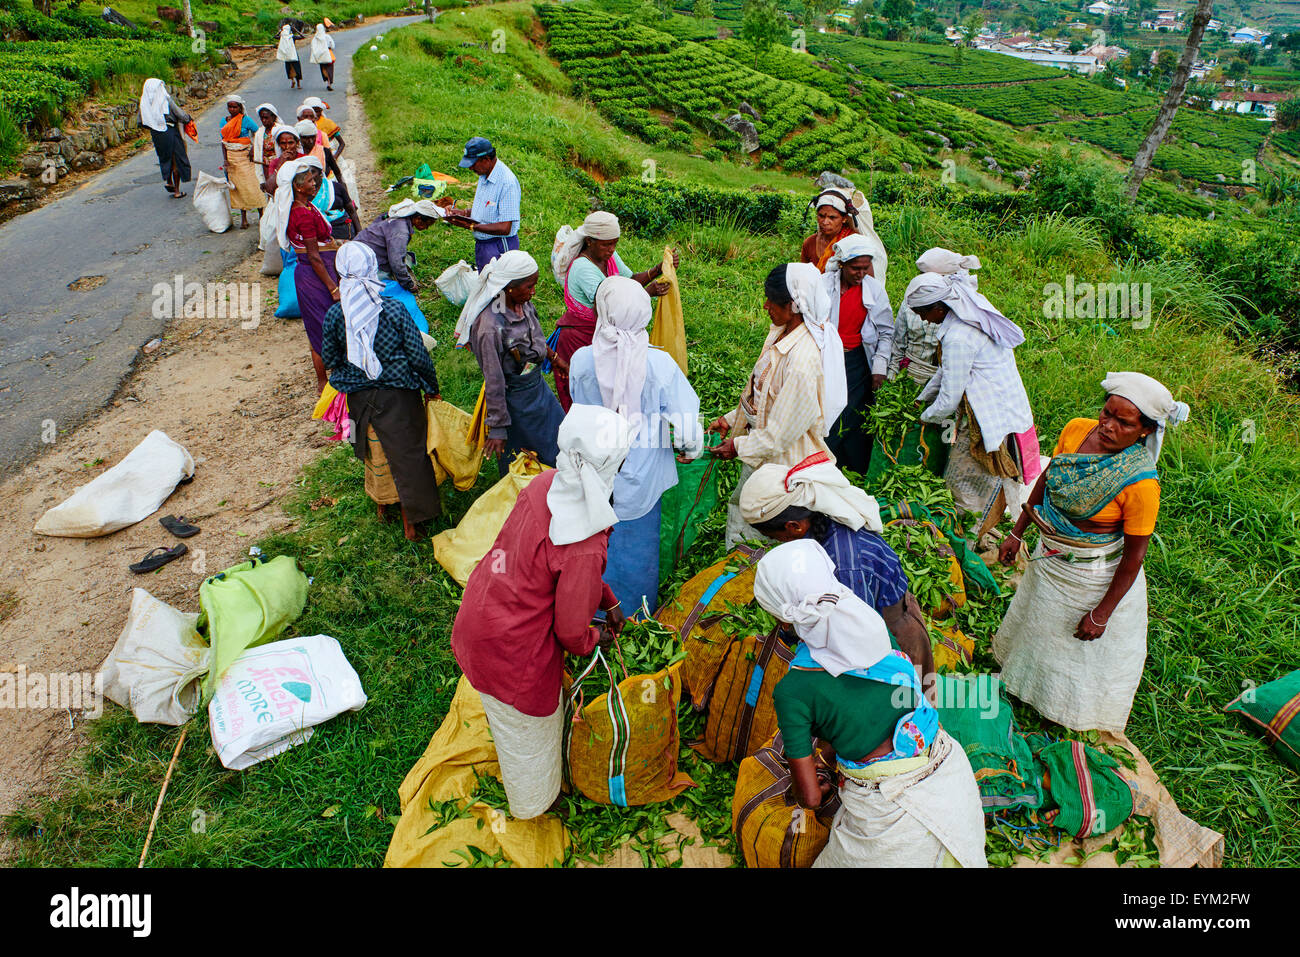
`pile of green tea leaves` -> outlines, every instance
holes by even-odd
[[[627,621],[620,637],[612,645],[600,649],[618,682],[631,675],[652,675],[685,658],[686,652],[674,630],[653,619]],[[582,689],[585,700],[589,702],[609,691],[609,672],[598,662],[593,671],[583,680]],[[568,662],[570,671],[575,677],[587,667],[591,658],[570,656]]]
[[[891,381],[886,382],[876,394],[874,402],[868,408],[869,428],[880,444],[889,449],[896,449],[902,445],[909,430],[919,422],[919,416],[922,409],[916,402],[921,387],[906,374],[901,374]]]
[[[945,537],[932,526],[899,522],[885,527],[883,534],[885,541],[898,556],[910,585],[910,589],[923,609],[930,611],[939,608],[952,591],[952,581],[950,577],[950,559],[951,549]]]
[[[1062,841],[1069,842],[1071,837],[1059,829],[1042,822],[1038,811],[1018,810],[996,814],[986,822],[986,857],[990,867],[1011,867],[1020,859],[1047,863],[1059,849]],[[1061,862],[1067,865],[1079,867],[1098,855],[1114,854],[1116,862],[1120,867],[1147,868],[1159,867],[1159,852],[1155,843],[1155,829],[1150,818],[1135,815],[1129,818],[1110,841],[1088,852],[1079,849]]]
[[[742,605],[731,602],[725,602],[728,616],[719,623],[719,627],[729,639],[743,638],[750,635],[762,637],[770,633],[776,627],[776,619],[754,602]]]

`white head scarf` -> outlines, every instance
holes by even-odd
[[[757,565],[754,587],[755,597],[761,607],[780,620],[791,624],[816,663],[834,677],[849,671],[869,668],[885,657],[891,649],[887,627],[878,613],[837,580],[833,563],[823,547],[816,541],[804,538],[779,545],[764,555]]]
[[[601,281],[594,300],[597,317],[592,346],[594,365],[603,405],[620,413],[632,423],[639,423],[641,416],[641,395],[647,372],[647,358],[649,346],[647,327],[652,317],[651,299],[640,284],[628,277],[614,276]]]
[[[301,129],[301,125],[305,123],[310,123],[314,130],[316,116],[313,108],[305,103],[298,106],[295,121],[296,125]],[[306,113],[306,118],[302,115]]]
[[[313,63],[330,62],[329,49],[333,46],[332,39],[328,35],[325,27],[323,23],[317,25],[310,47],[310,58]]]
[[[297,137],[297,131],[293,126],[277,123],[273,128],[271,135],[272,139],[276,146],[277,156],[283,152],[278,141],[281,134],[285,133],[289,133]]]
[[[287,235],[289,214],[294,200],[292,182],[295,176],[309,168],[323,169],[321,162],[314,156],[306,155],[283,164],[278,170],[276,176],[277,187],[274,199],[277,219],[277,234],[280,248],[287,251],[291,248]]]
[[[547,495],[547,505],[551,515],[549,538],[556,545],[566,545],[582,541],[614,525],[618,519],[610,502],[615,478],[630,448],[631,436],[628,422],[618,413],[600,406],[573,404],[559,428],[556,473]]]
[[[235,103],[239,105],[243,109],[245,113],[247,112],[246,101],[240,96],[236,94],[230,94],[225,99],[226,104]]]
[[[372,249],[364,243],[349,240],[339,248],[335,259],[344,323],[348,362],[362,370],[372,381],[382,373],[382,366],[374,352],[373,343],[381,312],[383,283],[378,279],[377,259]]]
[[[830,324],[831,304],[822,275],[814,264],[806,263],[789,263],[786,268],[786,286],[793,300],[793,304],[821,352],[825,394],[824,412],[825,418],[823,435],[827,435],[847,403],[847,382],[842,344],[834,327]]]
[[[856,232],[870,245],[875,277],[884,285],[886,277],[888,258],[887,252],[874,227],[873,214],[864,194],[859,190],[854,190],[850,195],[846,191],[830,188],[821,192],[810,204],[814,208],[829,206],[848,216]]]
[[[924,252],[916,261],[917,268],[922,272],[928,272],[965,277],[971,279],[973,284],[977,284],[975,277],[970,276],[970,272],[981,268],[980,260],[974,255],[963,255],[941,247],[932,247]]]
[[[297,61],[299,57],[294,41],[290,25],[284,24],[281,29],[277,47],[276,58],[281,61]]]
[[[158,78],[149,78],[144,83],[139,104],[141,123],[150,129],[161,132],[166,131],[166,118],[169,102],[169,96],[165,87],[164,81]]]
[[[872,256],[874,266],[875,256],[872,245],[866,237],[856,234],[835,242],[832,248],[832,255],[828,261],[823,279],[830,301],[830,324],[838,330],[841,295],[844,291],[841,286],[842,277],[841,268],[843,264],[861,256]],[[877,286],[875,276],[865,276],[859,285],[863,307],[869,312],[876,303],[878,294],[887,297],[882,286]]]
[[[388,213],[389,219],[409,217],[417,213],[430,218],[443,218],[445,214],[442,209],[430,200],[425,199],[415,200],[407,198],[389,207]]]
[[[563,287],[569,268],[580,253],[584,242],[588,237],[599,240],[618,239],[622,232],[617,217],[610,212],[596,211],[588,215],[576,230],[566,224],[557,231],[551,257],[553,273],[558,284]]]
[[[914,311],[940,301],[946,303],[955,319],[980,330],[1000,345],[1014,349],[1024,342],[1025,338],[1021,328],[1006,317],[981,294],[968,283],[957,278],[936,273],[923,273],[910,285],[904,303]]]
[[[456,325],[455,333],[458,346],[464,346],[468,341],[473,323],[482,311],[499,296],[510,282],[526,278],[539,271],[534,257],[522,250],[510,250],[488,264],[478,273],[477,284],[467,299]]]
[[[1133,372],[1110,372],[1101,384],[1107,395],[1119,396],[1133,403],[1141,413],[1157,423],[1157,430],[1145,439],[1145,444],[1153,459],[1158,461],[1166,427],[1175,427],[1189,418],[1190,407],[1185,403],[1174,400],[1169,390],[1157,380],[1144,374]]]
[[[324,111],[328,109],[328,105],[319,97],[312,96],[304,99],[302,105],[313,108],[313,110],[318,108]]]
[[[756,469],[742,487],[739,502],[744,520],[752,526],[772,519],[794,505],[820,513],[855,531],[864,528],[877,533],[884,531],[876,499],[850,484],[838,467],[831,463],[823,453],[819,453],[791,468],[775,463],[768,463]]]

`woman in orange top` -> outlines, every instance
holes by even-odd
[[[1074,730],[1123,731],[1142,673],[1146,652],[1147,608],[1143,562],[1159,508],[1160,487],[1155,465],[1165,427],[1185,420],[1188,411],[1158,381],[1137,372],[1110,373],[1102,384],[1108,396],[1097,420],[1073,419],[1062,432],[1049,467],[1042,473],[1012,532],[999,549],[999,560],[1012,565],[1031,522],[1040,532],[1038,545],[991,647],[1008,690],[1052,720]]]
[[[801,262],[814,264],[823,274],[832,256],[835,243],[854,234],[861,236],[869,245],[872,258],[872,275],[884,286],[888,261],[888,254],[874,228],[872,212],[864,194],[858,190],[842,190],[830,188],[820,192],[808,206],[816,210],[818,231],[806,238],[801,248]]]

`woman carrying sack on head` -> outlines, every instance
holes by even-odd
[[[892,351],[894,327],[893,312],[883,284],[874,277],[874,246],[863,236],[855,234],[835,242],[824,273],[831,309],[829,322],[837,329],[844,352],[847,404],[842,414],[832,425],[826,441],[841,468],[865,475],[870,465],[874,440],[868,425],[867,412],[884,380]]]
[[[818,543],[805,539],[776,546],[758,562],[754,588],[756,601],[799,639],[789,671],[774,688],[773,701],[799,804],[810,811],[820,806],[835,784],[818,774],[813,741],[820,738],[834,749],[841,807],[834,818],[828,843],[813,867],[986,867],[983,813],[978,785],[964,750],[939,727],[938,714],[923,695],[912,663],[904,653],[892,649],[884,620],[836,579],[830,558]]]
[[[245,101],[239,96],[232,94],[225,99],[229,116],[221,128],[221,140],[228,180],[231,187],[229,194],[231,208],[241,212],[241,229],[248,228],[247,210],[251,209],[260,210],[266,205],[266,198],[257,179],[257,169],[252,158],[253,140],[259,130],[258,125],[246,113]]]
[[[548,346],[532,300],[540,272],[534,257],[522,250],[510,250],[488,263],[478,275],[477,287],[467,300],[456,327],[457,346],[469,345],[483,371],[485,414],[488,436],[483,452],[497,457],[499,473],[504,476],[516,451],[533,451],[544,466],[556,465],[558,433],[565,414],[542,374],[541,363],[554,355]]]
[[[814,264],[820,271],[825,272],[836,243],[855,234],[861,236],[869,245],[873,261],[872,275],[884,286],[888,259],[883,243],[875,232],[872,212],[863,193],[857,190],[851,191],[832,188],[821,191],[809,204],[809,208],[815,209],[818,223],[818,230],[804,240],[801,249],[801,262]]]
[[[652,615],[658,606],[661,498],[678,480],[675,460],[690,461],[698,457],[704,445],[699,422],[699,398],[669,352],[651,347],[647,330],[652,314],[652,301],[643,287],[630,277],[614,276],[602,281],[595,296],[597,319],[593,345],[577,350],[570,362],[570,385],[575,403],[604,406],[620,413],[630,422],[634,443],[615,483],[613,505],[619,521],[611,533],[609,565],[604,576],[628,616],[635,616],[644,604]],[[674,457],[674,445],[681,453]]]
[[[327,90],[332,90],[334,75],[335,53],[334,54],[335,41],[327,34],[325,24],[321,23],[316,26],[315,33],[310,45],[310,58],[311,62],[319,65],[322,78],[325,82]]]
[[[386,518],[386,505],[400,503],[405,537],[413,542],[422,538],[417,526],[441,513],[436,474],[427,451],[426,400],[439,400],[440,392],[436,371],[419,331],[405,306],[396,300],[383,297],[374,252],[362,243],[344,242],[335,258],[341,298],[325,314],[322,336],[321,360],[329,372],[330,385],[347,396],[349,418],[354,422],[352,439],[356,455],[366,463],[365,486],[367,494],[376,502],[379,518]]]
[[[608,642],[621,633],[625,619],[612,592],[603,581],[610,527],[617,521],[610,499],[617,473],[631,442],[626,420],[604,407],[575,404],[560,427],[557,468],[543,472],[524,487],[488,554],[500,558],[479,562],[468,578],[451,637],[452,652],[472,687],[480,694],[495,746],[511,816],[522,821],[551,809],[561,789],[564,708],[561,699],[564,654],[589,655],[600,641]],[[599,609],[606,611],[606,628],[598,631],[590,622]]]
[[[1040,530],[1039,543],[991,646],[1008,690],[1054,722],[1077,731],[1098,729],[1122,734],[1145,666],[1148,615],[1144,560],[1159,508],[1160,488],[1156,466],[1166,428],[1186,421],[1189,409],[1154,378],[1135,372],[1110,373],[1101,384],[1107,395],[1097,419],[1072,419],[1061,433],[1048,469],[1042,473],[1010,536],[1001,544],[999,560],[1013,565],[1030,522]]]
[[[740,499],[741,517],[761,534],[782,543],[805,539],[818,542],[833,561],[835,578],[881,616],[898,648],[914,662],[926,693],[931,698],[935,667],[930,637],[923,615],[898,556],[882,537],[883,526],[876,500],[854,485],[823,454],[817,454],[791,468],[770,463],[757,469],[745,484]]]
[[[920,393],[917,403],[929,405],[919,414],[922,422],[938,424],[954,420],[956,427],[944,477],[958,508],[981,515],[981,534],[1002,515],[997,503],[1009,500],[1004,482],[1024,483],[1026,468],[1036,469],[1038,462],[1024,462],[1018,437],[1033,430],[1033,415],[1012,351],[1024,341],[1024,333],[970,285],[957,277],[925,272],[904,301],[922,320],[938,326],[937,336],[943,354],[939,369]]]
[[[739,458],[743,464],[738,484],[728,506],[727,544],[730,548],[742,539],[762,537],[740,517],[740,497],[745,483],[754,469],[770,462],[792,466],[821,451],[833,463],[826,441],[830,423],[835,421],[848,403],[843,350],[835,329],[829,326],[831,304],[821,275],[813,265],[792,263],[775,267],[764,280],[765,308],[773,324],[736,409],[714,421],[708,428],[726,438],[709,452],[720,459]]]
[[[669,284],[659,279],[663,270],[662,263],[634,275],[615,250],[622,232],[617,217],[609,212],[590,213],[576,230],[564,225],[557,233],[551,256],[553,274],[563,289],[566,310],[557,324],[558,335],[554,346],[558,359],[553,361],[555,389],[562,407],[567,410],[572,401],[570,397],[568,364],[571,357],[578,349],[591,344],[597,320],[594,303],[597,288],[604,279],[613,275],[629,276],[645,288],[652,298],[669,292]],[[678,254],[673,251],[673,264],[678,265]]]
[[[181,128],[191,122],[191,117],[171,100],[162,79],[150,78],[144,82],[139,107],[141,125],[149,129],[164,184],[174,199],[186,196],[180,185],[191,180],[191,169]]]
[[[284,63],[287,77],[291,83],[291,89],[301,88],[302,74],[301,64],[295,44],[293,32],[291,26],[286,23],[281,26],[276,53],[276,58]]]
[[[915,262],[921,274],[911,280],[899,305],[894,325],[894,334],[887,376],[892,380],[900,369],[906,369],[909,376],[923,387],[938,370],[938,327],[921,319],[907,304],[907,299],[924,280],[924,274],[928,272],[951,276],[956,280],[965,282],[974,290],[978,290],[978,278],[971,273],[982,265],[975,255],[963,255],[935,246],[922,254]]]

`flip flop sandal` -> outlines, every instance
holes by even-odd
[[[187,553],[188,548],[183,542],[171,548],[159,547],[147,553],[142,560],[129,566],[132,573],[141,574],[153,571],[159,568]]]
[[[176,537],[182,539],[191,537],[200,531],[200,527],[190,523],[183,517],[178,519],[170,514],[159,519],[161,525]]]

